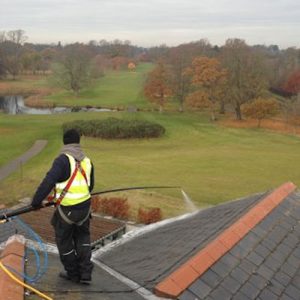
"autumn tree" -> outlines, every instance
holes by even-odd
[[[133,62],[129,62],[127,67],[129,71],[135,71],[136,69],[136,64]]]
[[[91,55],[87,47],[81,44],[70,44],[65,47],[62,51],[61,57],[57,63],[53,67],[53,71],[52,82],[61,87],[74,92],[77,97],[81,89],[85,87],[90,83],[91,77]]]
[[[179,102],[179,111],[183,112],[184,108],[184,104],[187,96],[190,91],[191,83],[191,78],[190,73],[186,72],[186,68],[191,64],[192,58],[186,53],[185,48],[179,47],[170,50],[170,55],[169,60],[171,67],[171,78],[170,83],[172,87],[173,93],[174,98]]]
[[[290,74],[290,75],[284,85],[283,88],[286,92],[290,93],[295,95],[300,94],[300,70],[298,70]]]
[[[226,79],[226,70],[222,68],[220,62],[215,58],[209,58],[204,56],[202,57],[197,57],[193,60],[192,65],[186,72],[191,74],[192,78],[191,80],[194,91],[188,96],[187,101],[191,106],[195,107],[204,108],[208,107],[211,112],[211,118],[213,121],[216,119],[215,115],[216,107],[217,103],[220,103],[220,99],[222,99],[222,93],[220,93],[221,88]]]
[[[257,53],[252,52],[250,48],[243,40],[237,39],[228,39],[225,44],[222,50],[221,57],[222,63],[228,72],[227,79],[226,97],[230,100],[234,108],[237,120],[241,120],[242,116],[241,105],[253,99],[263,95],[268,87],[262,59]]]
[[[166,66],[163,62],[159,62],[153,70],[149,74],[144,87],[144,93],[147,98],[153,103],[159,105],[159,111],[162,112],[165,105],[171,96],[172,92],[170,85],[170,75],[169,71]]]
[[[271,98],[265,98],[259,97],[254,100],[254,101],[244,104],[242,107],[243,112],[246,117],[249,117],[257,120],[258,122],[257,128],[258,127],[260,127],[261,123],[262,120],[273,116],[277,114],[279,109],[279,107],[278,103],[275,99]]]

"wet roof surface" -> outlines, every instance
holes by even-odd
[[[56,300],[64,299],[65,300],[88,300],[86,299],[94,300],[98,299],[113,300],[139,300],[144,299],[129,287],[124,284],[97,266],[94,266],[92,283],[90,285],[73,283],[67,280],[62,279],[58,275],[62,268],[58,255],[51,254],[48,256],[49,262],[47,272],[41,279],[39,282],[34,285],[35,288]],[[34,257],[31,255],[27,264],[26,270],[29,274],[36,271],[36,269]],[[24,298],[28,300],[33,299],[41,299],[33,295]]]
[[[187,218],[176,221],[139,236],[128,242],[96,258],[141,285],[146,286],[150,291],[163,278],[170,274],[176,268],[187,260],[213,239],[221,232],[228,227],[262,198],[266,194],[259,194],[239,201],[235,201],[214,207],[192,214]]]

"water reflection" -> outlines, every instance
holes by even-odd
[[[75,111],[92,111],[97,112],[112,111],[108,109],[86,108],[77,108],[74,110],[71,108],[62,107],[46,108],[32,108],[25,105],[23,96],[3,96],[5,97],[0,97],[0,111],[2,111],[8,114],[14,114],[12,115],[21,114],[46,114],[65,113]]]

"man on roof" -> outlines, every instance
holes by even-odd
[[[60,277],[76,282],[89,283],[92,279],[92,273],[93,265],[91,261],[90,228],[90,217],[91,197],[90,193],[94,185],[94,169],[90,159],[83,153],[80,144],[80,135],[76,129],[66,130],[63,136],[63,141],[64,145],[59,156],[54,161],[51,168],[37,189],[31,203],[32,207],[39,208],[44,200],[52,192],[51,200],[55,202],[56,208],[52,218],[51,223],[54,228],[56,241],[61,261],[64,267],[65,271],[59,273]]]

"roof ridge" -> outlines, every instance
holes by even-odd
[[[236,244],[252,229],[270,213],[275,208],[290,194],[297,188],[291,181],[283,184],[265,197],[228,228],[226,229],[194,256],[154,287],[155,293],[156,295],[165,297],[176,298],[189,286],[216,262]]]

